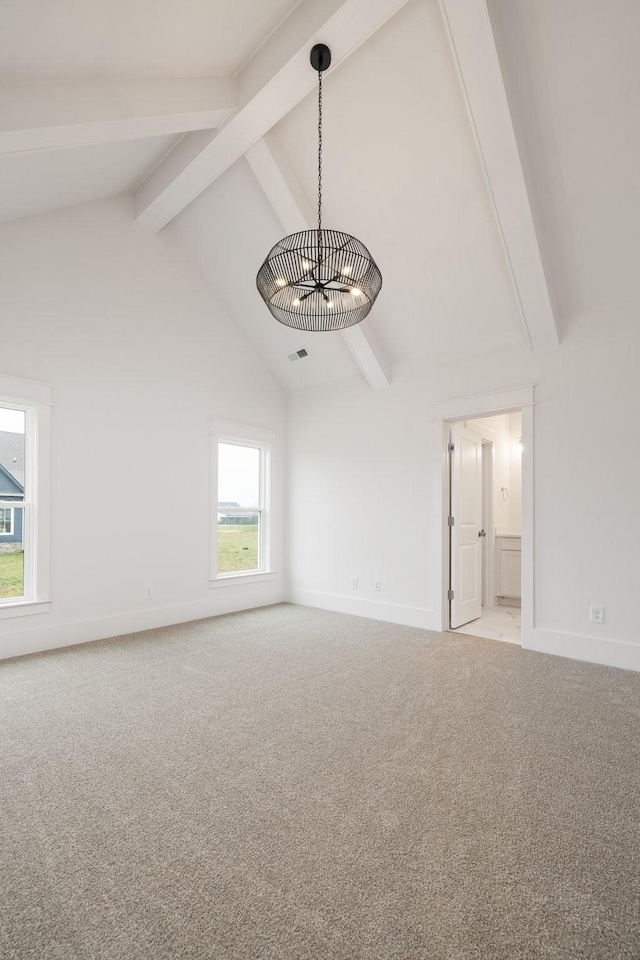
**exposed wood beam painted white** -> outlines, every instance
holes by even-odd
[[[251,147],[317,85],[317,77],[309,63],[310,48],[316,41],[328,44],[332,51],[332,71],[405,4],[408,0],[345,0],[336,7],[336,0],[304,0],[295,10],[295,29],[287,28],[287,22],[245,67],[238,79],[238,88],[243,91],[241,108],[209,142],[192,142],[189,136],[182,147],[185,164],[177,174],[174,165],[161,163],[136,191],[137,220],[158,231]],[[328,17],[320,22],[319,11]]]
[[[109,81],[56,82],[34,81],[0,82],[0,153],[14,153],[156,136],[215,128],[228,118],[235,107],[235,81],[226,79],[207,80]]]
[[[321,31],[329,20],[344,5],[344,0],[314,0],[310,3],[303,0],[285,19],[265,44],[260,47],[243,66],[237,75],[237,105],[239,110],[247,105],[269,82],[278,70],[294,56],[309,37],[313,37]],[[317,42],[329,42],[322,37],[319,37]]]
[[[247,159],[282,224],[286,234],[298,232],[309,228],[315,221],[315,212],[310,201],[275,136],[271,133],[250,147],[246,154]],[[342,331],[342,336],[366,380],[374,390],[389,386],[389,378],[379,345],[375,343],[372,330],[364,333],[361,324]]]
[[[387,363],[383,356],[382,350],[371,328],[367,326],[367,321],[363,321],[365,325],[359,324],[348,328],[342,331],[342,335],[368,384],[376,390],[388,387],[390,383],[390,376]]]
[[[438,0],[453,55],[491,199],[527,342],[533,350],[549,348],[558,345],[559,337],[545,276],[523,172],[490,21],[486,0]]]
[[[246,157],[253,171],[275,211],[287,235],[308,229],[314,222],[312,206],[306,193],[274,134],[271,131],[247,150]]]

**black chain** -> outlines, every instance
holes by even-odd
[[[319,254],[319,263],[322,263],[322,251],[321,247],[322,239],[321,231],[322,227],[322,69],[318,73],[319,78],[318,97],[318,194],[318,232]]]

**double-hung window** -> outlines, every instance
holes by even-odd
[[[0,376],[0,619],[47,611],[49,607],[49,467],[50,386]]]
[[[271,575],[270,548],[270,495],[272,450],[275,437],[271,432],[256,428],[214,420],[212,427],[213,443],[212,564],[211,585],[238,583]]]
[[[0,507],[0,537],[9,537],[14,535],[15,524],[14,519],[14,507]],[[5,411],[0,410],[0,427],[1,423],[2,413]],[[2,485],[2,481],[0,479],[0,489]],[[2,442],[2,438],[0,438],[0,447]]]

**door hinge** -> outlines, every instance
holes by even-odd
[[[454,598],[454,591],[450,589],[448,591],[448,598],[449,600],[453,600]]]
[[[450,443],[448,447],[450,453],[455,451],[455,444],[451,443]]]
[[[448,526],[450,527],[454,526],[455,521],[454,518],[455,517],[449,516],[448,519]]]

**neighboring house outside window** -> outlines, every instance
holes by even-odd
[[[25,594],[25,570],[23,537],[25,462],[25,439],[26,411],[0,406],[0,605],[5,601],[9,603],[23,599]]]
[[[49,607],[49,522],[50,386],[0,376],[0,619],[47,611]]]
[[[25,451],[25,412],[0,407],[0,502],[4,502],[5,506],[0,506],[0,554],[12,552],[17,553],[22,552],[23,509],[6,505],[10,503],[20,503],[24,501]],[[1,429],[5,426],[12,426],[12,430]]]
[[[212,557],[211,587],[260,579],[273,578],[270,559],[270,497],[272,457],[275,433],[259,428],[213,420]]]

